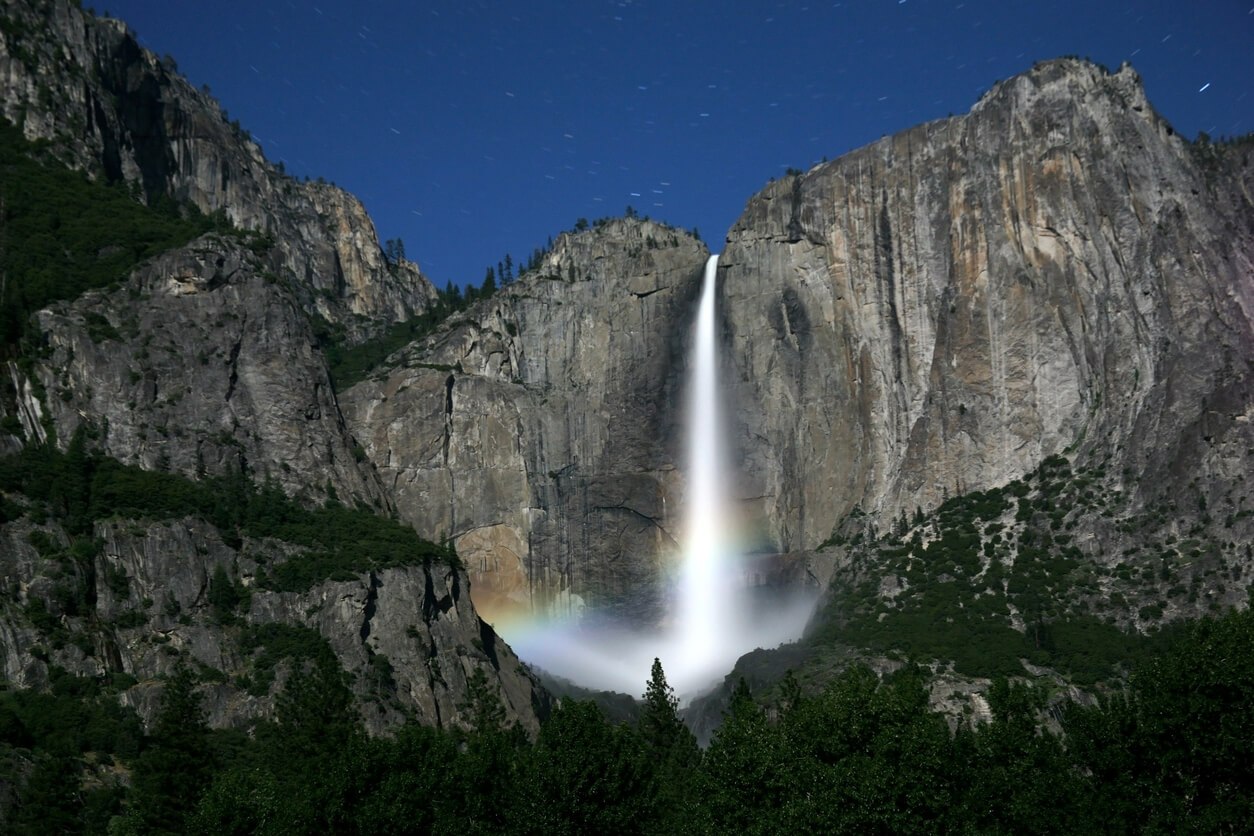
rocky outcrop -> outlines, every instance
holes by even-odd
[[[273,236],[277,252],[276,273],[292,282],[303,307],[342,327],[347,340],[356,341],[376,332],[382,324],[403,320],[428,308],[436,291],[412,262],[386,263],[372,221],[356,197],[322,182],[299,182],[268,163],[260,147],[236,122],[230,123],[216,101],[181,78],[171,58],[160,59],[140,46],[122,21],[91,16],[69,0],[3,0],[0,11],[6,22],[0,33],[0,111],[30,138],[47,140],[61,160],[96,177],[127,182],[148,202],[167,197],[209,213],[220,212],[238,227]]]
[[[37,312],[19,361],[7,361],[0,450],[7,454],[36,441],[65,445],[81,431],[90,447],[129,464],[194,477],[235,473],[279,486],[309,505],[337,499],[347,505],[391,513],[391,500],[341,416],[319,343],[328,334],[348,345],[425,310],[436,293],[415,265],[402,259],[387,262],[361,202],[330,184],[298,182],[268,164],[259,146],[207,96],[178,76],[172,61],[142,50],[121,21],[94,18],[67,0],[0,0],[0,111],[49,154],[95,178],[128,183],[138,198],[221,215],[234,226],[152,259],[110,286]],[[93,565],[59,565],[32,554],[30,525],[42,515],[33,510],[0,530],[0,553],[6,586],[0,630],[6,681],[17,687],[46,687],[52,665],[83,675],[125,672],[141,680],[124,695],[148,717],[161,690],[157,681],[179,657],[228,674],[204,693],[214,724],[241,726],[270,712],[274,689],[249,696],[250,650],[238,646],[240,624],[220,622],[206,601],[207,579],[222,566],[247,585],[259,558],[302,560],[301,552],[266,542],[230,546],[202,521],[100,523],[93,539],[105,545]],[[471,677],[482,669],[490,690],[499,688],[507,716],[534,730],[542,692],[492,630],[479,620],[468,597],[468,578],[459,568],[412,566],[327,582],[302,595],[254,590],[244,624],[304,625],[325,638],[344,667],[359,677],[355,688],[370,730],[390,728],[407,718],[444,726],[465,722]],[[42,536],[69,546],[66,533],[41,519]],[[121,592],[101,580],[111,577],[132,579]],[[84,596],[65,598],[66,576]]]
[[[1058,451],[1114,459],[1111,468],[1144,500],[1200,474],[1220,496],[1248,469],[1254,396],[1250,362],[1254,352],[1254,228],[1248,159],[1218,151],[1210,168],[1147,103],[1139,78],[1126,66],[1114,74],[1080,61],[1060,59],[998,84],[967,115],[923,125],[772,185],[751,200],[730,235],[720,264],[728,359],[737,370],[735,391],[746,500],[781,551],[813,548],[855,507],[884,521],[959,493],[1007,483]]]
[[[258,565],[303,560],[303,550],[280,542],[248,540],[229,546],[215,528],[196,519],[159,523],[123,520],[97,524],[93,539],[100,547],[90,566],[40,555],[33,542],[49,543],[66,553],[72,538],[53,523],[33,527],[28,516],[0,528],[0,560],[8,586],[0,609],[4,678],[15,687],[46,687],[51,664],[85,677],[124,673],[139,680],[121,695],[148,719],[160,704],[161,680],[178,660],[194,662],[210,672],[202,699],[213,725],[242,727],[273,714],[273,698],[283,681],[256,694],[253,649],[240,645],[242,630],[270,623],[310,628],[327,641],[343,668],[353,674],[359,710],[371,732],[382,732],[408,720],[445,726],[466,725],[470,717],[469,678],[482,669],[510,717],[534,732],[546,698],[512,652],[478,616],[468,596],[469,581],[463,569],[437,565],[391,568],[321,583],[304,594],[253,588]],[[37,314],[41,354],[29,363],[30,377],[14,366],[22,391],[44,393],[22,399],[24,423],[62,441],[84,431],[93,447],[124,462],[194,477],[242,472],[316,504],[332,498],[386,512],[390,500],[344,424],[309,322],[290,287],[265,269],[265,258],[235,239],[212,234],[150,261],[117,290],[90,293]],[[222,620],[210,599],[210,579],[220,567],[252,593],[240,623]],[[74,606],[67,605],[67,589],[83,590]]]
[[[56,438],[67,441],[81,425],[97,430],[102,451],[122,461],[194,477],[240,470],[260,481],[273,479],[290,493],[318,496],[331,492],[347,501],[361,501],[386,511],[388,499],[346,429],[309,322],[290,283],[278,280],[265,266],[265,258],[232,238],[211,234],[150,261],[117,290],[88,293],[70,303],[57,304],[36,315],[43,351],[32,372],[48,394],[45,407]]]
[[[674,522],[669,513],[682,503],[682,478],[675,468],[687,327],[707,250],[686,233],[645,219],[611,220],[583,233],[561,235],[540,266],[399,356],[386,379],[364,381],[340,397],[348,424],[378,471],[401,516],[420,530],[452,538],[469,568],[476,604],[492,622],[535,610],[568,610],[592,603],[610,613],[646,620],[659,616],[659,579],[674,551]]]
[[[134,681],[119,696],[149,722],[160,704],[161,680],[180,663],[191,664],[205,682],[202,702],[212,726],[245,728],[255,719],[274,716],[274,697],[291,665],[302,663],[299,656],[281,662],[270,685],[262,687],[258,648],[240,641],[252,626],[275,624],[297,627],[324,639],[350,678],[365,727],[377,734],[408,720],[445,727],[469,727],[473,719],[468,682],[481,669],[509,716],[534,733],[546,704],[542,690],[505,644],[478,617],[466,595],[467,579],[462,570],[442,565],[401,567],[362,574],[352,580],[326,581],[303,593],[271,591],[254,586],[259,565],[300,559],[300,550],[279,541],[246,539],[233,549],[213,527],[195,519],[162,522],[127,520],[97,523],[93,533],[99,549],[87,564],[71,558],[71,539],[58,525],[19,521],[0,526],[0,561],[7,590],[0,604],[0,665],[10,687],[46,688],[52,664],[81,676],[129,675]],[[245,609],[238,616],[215,607],[211,592],[215,573],[248,590]]]

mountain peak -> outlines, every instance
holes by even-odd
[[[295,180],[267,160],[258,142],[205,91],[197,90],[179,74],[173,58],[160,58],[140,45],[122,21],[92,16],[68,0],[34,3],[6,0],[3,9],[8,24],[0,34],[0,64],[7,80],[0,92],[0,111],[32,140],[46,141],[61,160],[98,178],[129,183],[148,203],[167,198],[207,214],[219,213],[242,229],[264,233],[274,238],[280,259],[275,271],[291,278],[308,311],[339,326],[347,343],[359,342],[390,324],[423,313],[435,298],[435,290],[413,262],[387,263],[372,222],[357,198],[327,183]]]

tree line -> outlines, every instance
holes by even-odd
[[[1057,714],[1059,734],[1041,728],[1044,686],[1000,678],[988,689],[989,721],[952,728],[930,709],[923,671],[910,666],[881,678],[865,665],[854,665],[816,694],[787,679],[770,705],[759,704],[741,679],[710,746],[703,752],[683,724],[660,662],[655,662],[635,723],[610,723],[592,701],[564,700],[547,718],[534,739],[507,722],[495,689],[482,673],[473,679],[463,712],[473,728],[446,730],[408,724],[391,737],[367,737],[358,724],[344,674],[327,653],[295,661],[278,702],[275,721],[259,723],[250,734],[207,728],[191,668],[181,667],[166,683],[162,706],[149,733],[139,732],[134,716],[100,694],[98,685],[61,674],[49,696],[22,691],[0,693],[0,767],[13,791],[6,814],[13,833],[625,833],[1205,833],[1246,831],[1254,812],[1254,618],[1248,609],[1196,623],[1165,651],[1136,670],[1125,691],[1106,694],[1092,707],[1071,703]],[[83,780],[109,758],[130,775],[130,784]],[[64,725],[48,719],[74,716],[88,722],[67,739]]]

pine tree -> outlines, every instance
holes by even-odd
[[[645,755],[651,765],[658,790],[658,811],[664,822],[663,831],[681,830],[681,818],[701,760],[701,754],[695,738],[678,715],[678,701],[666,680],[660,660],[655,658],[643,698],[644,704],[638,726]]]
[[[445,301],[450,310],[460,310],[463,302],[461,288],[450,280],[447,284],[444,293]]]
[[[466,701],[457,705],[461,716],[469,719],[472,731],[457,730],[454,737],[460,751],[451,765],[441,763],[441,768],[450,768],[449,791],[444,800],[444,813],[458,833],[502,833],[533,832],[523,828],[521,820],[528,817],[521,800],[525,794],[521,768],[528,737],[520,725],[510,722],[502,700],[499,683],[482,668],[477,667],[467,679]],[[451,824],[436,828],[437,832],[453,832]]]
[[[217,564],[210,580],[207,599],[213,608],[215,621],[220,624],[230,623],[241,598],[233,581],[222,564]]]
[[[213,767],[208,728],[199,695],[195,693],[195,679],[190,669],[181,663],[166,683],[162,697],[162,706],[155,720],[149,748],[141,755],[134,772],[133,785],[135,804],[128,818],[145,833],[182,832],[185,815],[193,809],[212,772]]]
[[[667,681],[659,658],[654,658],[650,678],[643,696],[644,704],[643,713],[640,720],[640,729],[647,745],[660,752],[669,752],[687,731],[678,715],[678,701]]]
[[[45,834],[82,832],[82,822],[79,814],[83,803],[81,786],[83,771],[81,762],[77,758],[52,755],[45,751],[36,751],[24,785],[20,790],[20,802],[8,822],[6,832],[19,836],[41,836]]]
[[[637,834],[647,832],[652,821],[654,788],[650,781],[651,767],[648,759],[641,756],[639,734],[628,724],[619,725],[608,722],[594,703],[564,699],[542,726],[535,746],[528,751],[527,791],[530,810],[534,810],[533,826],[537,832],[553,833]]]
[[[458,707],[467,712],[473,717],[472,726],[480,733],[499,732],[506,724],[507,716],[499,694],[499,686],[490,680],[482,668],[476,668],[467,681],[467,701]]]
[[[294,668],[276,702],[276,712],[282,732],[281,754],[288,766],[303,761],[310,764],[320,757],[343,748],[360,730],[351,692],[345,681],[345,676],[336,658],[328,652],[307,665],[301,660],[294,661]]]
[[[81,424],[74,434],[64,456],[63,477],[53,482],[52,501],[62,507],[67,530],[74,534],[89,534],[91,530],[91,519],[89,514],[90,496],[90,487],[92,476],[92,460],[86,449],[85,433]]]
[[[723,833],[758,832],[779,832],[788,829],[783,819],[783,813],[798,782],[782,732],[767,722],[764,712],[755,702],[744,679],[740,678],[725,712],[723,722],[706,753],[698,783],[702,819],[708,829]]]

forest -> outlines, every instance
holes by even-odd
[[[1137,668],[1126,688],[1103,694],[1092,706],[1072,702],[1041,726],[1045,690],[1038,684],[998,677],[989,688],[990,719],[951,727],[929,708],[923,670],[911,664],[881,678],[867,666],[855,664],[819,692],[805,692],[789,677],[775,702],[760,704],[741,679],[712,743],[702,751],[682,720],[661,663],[655,661],[636,722],[612,724],[592,701],[565,700],[553,710],[534,739],[504,720],[503,708],[484,676],[471,682],[472,729],[442,730],[410,723],[390,737],[367,737],[356,720],[344,674],[326,648],[290,658],[275,718],[251,730],[212,730],[205,724],[195,671],[182,666],[169,681],[150,733],[112,696],[119,684],[56,674],[50,693],[0,692],[0,780],[13,833],[374,834],[423,833],[1195,833],[1244,832],[1254,818],[1254,617],[1248,609],[1197,622]]]

